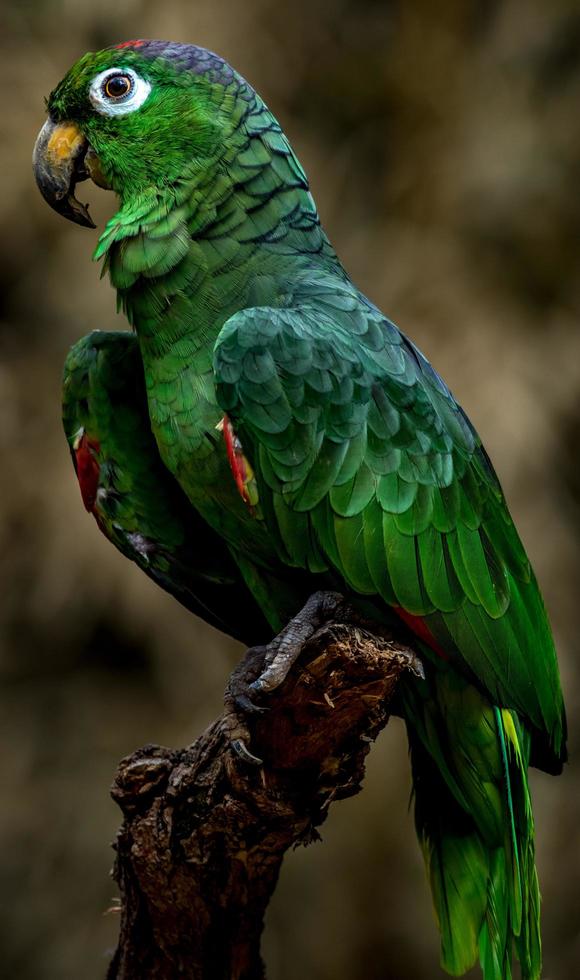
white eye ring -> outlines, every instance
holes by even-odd
[[[128,114],[139,108],[146,100],[151,90],[151,85],[134,71],[128,67],[118,68],[112,67],[98,74],[91,83],[89,91],[89,99],[93,107],[102,115],[113,116]],[[116,97],[107,96],[105,89],[106,83],[115,76],[122,76],[130,79],[132,85],[127,94]]]

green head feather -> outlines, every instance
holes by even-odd
[[[97,155],[105,181],[124,199],[163,188],[185,177],[200,176],[212,169],[235,137],[247,96],[253,91],[220,57],[195,46],[155,41],[136,41],[83,56],[69,71],[50,96],[47,107],[54,122],[70,121],[76,124]],[[91,96],[96,78],[115,69],[121,74],[125,71],[150,87],[147,97],[133,111],[129,111],[130,100],[106,103],[105,97],[98,108]]]

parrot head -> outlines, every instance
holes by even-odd
[[[172,42],[136,40],[85,55],[72,67],[47,100],[48,118],[38,136],[33,153],[34,174],[42,195],[57,212],[79,224],[94,227],[86,206],[75,199],[75,184],[90,177],[98,185],[114,191],[123,199],[167,186],[182,178],[202,175],[218,159],[237,131],[244,107],[240,105],[240,82],[248,92],[252,91],[222,58],[200,47]]]

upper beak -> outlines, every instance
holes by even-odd
[[[84,157],[88,147],[87,141],[75,124],[71,122],[54,123],[49,117],[40,131],[36,141],[33,153],[33,169],[36,181],[44,198],[55,211],[67,218],[81,225],[92,228],[96,227],[89,214],[87,206],[82,204],[74,197],[75,185],[89,176],[84,166]]]

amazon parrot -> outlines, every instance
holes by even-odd
[[[441,964],[450,974],[461,975],[479,959],[484,980],[510,979],[515,954],[524,980],[539,980],[541,973],[540,898],[534,856],[534,828],[527,774],[530,763],[556,775],[565,761],[566,722],[553,638],[538,585],[510,515],[495,471],[470,420],[421,351],[353,284],[322,228],[306,175],[276,119],[253,88],[223,58],[195,45],[135,39],[80,58],[48,98],[48,117],[36,141],[33,163],[39,189],[54,210],[81,225],[94,227],[87,208],[75,196],[76,183],[88,178],[117,194],[120,206],[101,234],[96,249],[134,333],[93,333],[72,348],[64,370],[64,421],[85,505],[114,544],[187,607],[248,644],[256,644],[280,630],[314,592],[339,591],[359,613],[386,627],[398,622],[414,632],[425,675],[405,674],[396,701],[409,737],[417,833],[426,863],[441,937]]]

